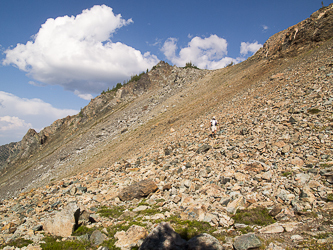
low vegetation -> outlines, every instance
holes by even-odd
[[[233,217],[233,218],[236,224],[237,223],[248,225],[252,225],[267,226],[267,225],[275,223],[275,221],[272,216],[269,215],[269,211],[265,208],[261,207],[257,207],[257,208],[241,210],[238,210],[234,216]]]
[[[67,249],[76,250],[83,249],[81,250],[87,249],[91,249],[91,244],[89,241],[85,240],[81,241],[77,240],[69,240],[63,241],[62,242],[61,237],[47,236],[42,240],[46,243],[42,243],[41,246],[43,250],[56,250]]]
[[[198,67],[193,64],[191,63],[193,62],[189,62],[184,65],[186,66],[182,68],[188,69],[186,68],[200,69]]]
[[[17,248],[21,248],[33,243],[33,241],[24,239],[23,238],[20,238],[16,239],[16,240],[9,243],[8,246],[16,247]]]
[[[123,86],[124,86],[130,83],[131,82],[139,81],[141,78],[145,73],[145,72],[140,73],[142,74],[136,75],[138,74],[131,76],[130,80],[129,80],[126,82],[125,80],[123,84],[119,83],[115,84],[117,85],[115,86],[111,89],[109,88],[105,91],[103,90],[101,94],[112,93],[114,93]],[[147,71],[148,73],[148,70]]]
[[[169,218],[168,217],[165,221],[169,222],[174,229],[183,239],[188,240],[202,233],[206,233],[211,234],[215,231],[216,231],[216,228],[211,226],[208,222],[198,221],[185,220],[181,220],[179,217],[174,215]]]
[[[125,208],[121,206],[115,206],[111,208],[103,207],[100,209],[99,209],[97,213],[101,216],[104,217],[108,217],[117,218],[121,215],[122,215],[125,210]]]

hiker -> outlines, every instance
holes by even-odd
[[[215,137],[215,135],[217,128],[218,123],[215,117],[215,115],[210,122],[210,123],[212,134],[212,135],[210,136]]]

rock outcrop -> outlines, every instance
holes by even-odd
[[[309,50],[322,42],[329,40],[332,36],[333,32],[333,6],[331,3],[328,7],[323,7],[319,10],[315,12],[307,19],[293,26],[274,35],[268,39],[260,50],[256,53],[256,57],[262,58],[262,59],[266,58],[270,59],[283,57],[294,56],[306,50]]]

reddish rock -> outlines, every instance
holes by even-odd
[[[124,201],[131,200],[135,198],[139,199],[145,197],[146,197],[151,193],[155,192],[158,188],[154,181],[148,179],[136,183],[121,190],[118,196],[120,200]]]

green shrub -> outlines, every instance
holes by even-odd
[[[199,69],[199,68],[190,62],[189,62],[184,65],[186,66],[182,68],[186,68],[184,69],[189,68]]]
[[[234,65],[234,62],[233,61],[226,66],[227,67],[229,67]]]
[[[121,83],[117,83],[116,86],[115,86],[110,90],[108,87],[107,91],[105,91],[103,90],[101,94],[112,93],[110,92],[115,92],[123,86]]]
[[[78,113],[79,117],[83,117],[84,116],[83,111],[83,109],[81,107],[79,114]]]

